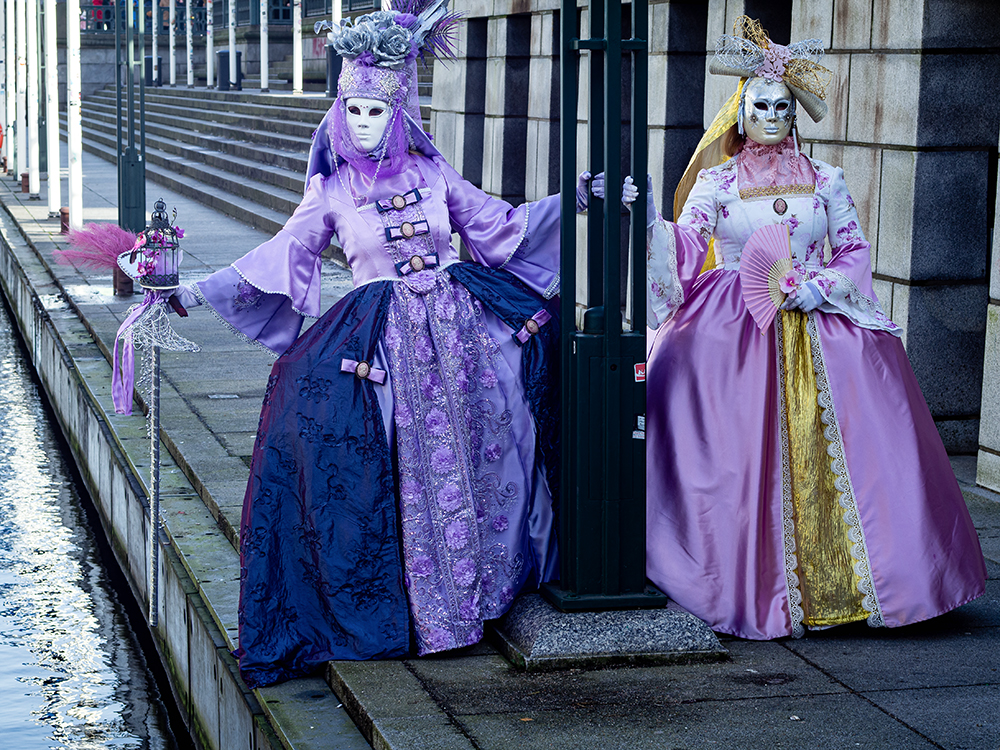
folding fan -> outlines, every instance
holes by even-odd
[[[744,301],[762,335],[774,320],[779,307],[787,297],[787,291],[793,289],[797,284],[792,265],[788,227],[783,224],[770,224],[756,230],[747,241],[741,256],[739,273]]]

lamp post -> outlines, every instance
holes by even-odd
[[[632,0],[632,38],[622,39],[621,0],[590,0],[591,39],[576,38],[576,2],[562,1],[561,107],[562,281],[562,466],[560,510],[560,582],[543,586],[543,594],[561,611],[664,607],[667,597],[646,585],[645,566],[645,232],[645,204],[648,19],[648,0]],[[605,171],[608,201],[592,199],[588,219],[587,269],[588,297],[582,330],[576,330],[576,235],[575,196],[577,145],[578,66],[581,49],[590,51],[591,74],[589,111],[591,172]],[[631,133],[631,170],[640,193],[632,208],[631,326],[626,325],[622,302],[621,212],[618,197],[621,182],[621,77],[623,54],[633,53]]]

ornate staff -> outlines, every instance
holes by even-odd
[[[158,624],[158,567],[159,559],[158,536],[160,524],[160,418],[159,411],[160,389],[160,350],[198,352],[200,347],[174,333],[169,321],[168,304],[182,316],[188,315],[170,296],[179,285],[179,267],[183,254],[179,246],[184,231],[171,223],[176,217],[176,209],[169,221],[165,204],[162,199],[155,202],[150,222],[137,237],[134,247],[118,257],[118,266],[135,279],[144,288],[144,300],[130,308],[116,335],[113,359],[113,397],[116,413],[131,414],[134,382],[134,347],[149,347],[148,385],[150,394],[148,420],[151,449],[149,605],[149,620],[152,627]],[[140,375],[140,387],[146,382],[147,374]]]

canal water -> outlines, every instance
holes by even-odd
[[[149,748],[155,750],[188,747],[186,739],[175,740],[163,700],[121,599],[129,593],[116,591],[106,548],[99,544],[91,526],[97,518],[85,509],[61,443],[12,328],[8,309],[0,303],[0,747],[22,750],[57,748]]]

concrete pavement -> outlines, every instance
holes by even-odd
[[[723,637],[731,660],[716,664],[523,674],[510,667],[489,644],[434,658],[331,664],[325,679],[338,701],[325,697],[317,681],[302,681],[255,694],[281,742],[287,747],[358,747],[364,744],[346,719],[345,709],[373,747],[406,749],[661,748],[899,748],[1000,749],[1000,497],[974,485],[975,458],[958,456],[953,462],[983,544],[990,578],[985,597],[935,620],[903,629],[874,631],[862,626],[842,627],[792,640],[758,643]],[[199,354],[163,353],[162,423],[171,457],[231,547],[235,541],[259,407],[272,358],[231,336],[207,309],[194,309],[175,329],[203,347]],[[48,219],[43,181],[42,201],[29,201],[9,175],[0,179],[0,200],[54,277],[81,324],[80,337],[90,336],[106,358],[127,307],[140,299],[113,297],[110,276],[55,264],[50,253],[63,242],[56,219]],[[246,252],[268,236],[149,183],[147,204],[162,196],[185,231],[182,281],[195,281]],[[225,565],[189,564],[192,570],[204,570],[202,586],[212,594],[223,632],[232,640],[238,570],[232,569],[232,549],[203,553],[193,546],[181,554],[218,555]],[[115,221],[116,167],[84,153],[85,220]],[[350,287],[348,271],[328,262],[324,266],[324,304],[329,305]],[[110,420],[115,430],[142,430],[142,415]],[[149,471],[136,459],[137,472]]]

